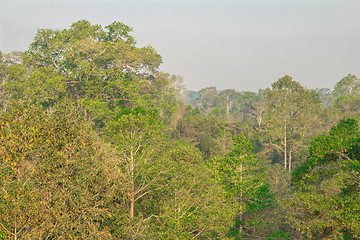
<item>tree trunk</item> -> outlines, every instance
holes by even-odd
[[[230,123],[230,106],[228,102],[227,101],[226,108],[226,118],[228,123]]]
[[[291,166],[292,168],[291,163],[292,165],[291,159],[292,161],[291,156],[292,158],[291,153],[292,153],[290,149],[289,154],[289,172],[291,172]]]
[[[286,119],[285,121],[285,129],[284,134],[285,132],[284,136],[285,134],[284,141],[284,168],[287,169],[287,132],[286,123]]]
[[[130,172],[131,178],[130,195],[131,193],[130,200],[130,218],[133,218],[134,214],[135,195],[135,189],[134,169],[134,162],[133,153],[131,150],[130,155]]]
[[[130,218],[133,218],[134,214],[134,207],[135,199],[133,193],[131,197],[130,213]]]
[[[260,132],[261,130],[262,116],[262,112],[264,111],[262,107],[261,107],[258,112],[258,114],[256,118],[258,125]]]
[[[243,195],[242,188],[240,188],[240,219],[239,232],[239,236],[241,239],[242,231],[242,227],[241,223],[243,219],[242,217],[243,215],[243,207],[242,203],[243,199]],[[244,165],[240,164],[240,180],[241,184],[243,180],[243,166]]]
[[[15,223],[14,236],[14,240],[17,240],[18,238],[17,227],[16,220],[18,219],[15,219]],[[16,216],[17,218],[17,213]]]

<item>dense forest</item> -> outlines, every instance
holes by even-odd
[[[308,89],[288,76],[282,76],[269,87],[255,92],[217,89],[211,86],[198,91],[187,91],[181,77],[158,71],[162,58],[151,46],[138,47],[131,34],[132,28],[117,21],[105,27],[81,20],[62,30],[40,29],[26,52],[0,53],[0,239],[360,239],[360,118],[360,79],[350,74],[339,80],[333,89]]]

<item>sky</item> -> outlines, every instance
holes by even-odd
[[[163,62],[159,70],[182,76],[186,87],[191,90],[199,90],[206,87],[214,86],[220,90],[233,89],[240,91],[256,91],[270,87],[273,82],[286,75],[293,77],[293,79],[309,89],[322,88],[332,88],[336,83],[349,74],[353,74],[360,78],[360,0],[151,0],[0,0],[0,51],[7,53],[15,50],[24,51],[29,47],[38,29],[46,28],[57,29],[69,28],[72,23],[84,19],[104,27],[115,21],[120,21],[133,28],[133,34],[139,47],[150,45],[162,56]]]

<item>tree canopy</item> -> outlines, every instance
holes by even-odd
[[[104,27],[81,20],[62,30],[40,29],[26,52],[0,53],[0,239],[285,239],[359,239],[360,185],[359,79],[354,75],[348,74],[335,85],[333,89],[308,89],[287,75],[280,78],[267,89],[255,92],[207,87],[198,91],[188,91],[182,81],[182,77],[158,71],[163,58],[150,46],[138,47],[132,33],[132,28],[121,22],[116,22]]]

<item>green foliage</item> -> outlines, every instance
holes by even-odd
[[[223,158],[217,157],[209,161],[209,165],[213,171],[214,177],[225,190],[229,197],[234,199],[238,209],[238,218],[235,224],[235,228],[230,231],[230,235],[235,234],[242,238],[245,232],[255,232],[257,227],[260,227],[265,224],[260,214],[259,213],[263,210],[272,205],[273,201],[273,197],[269,192],[269,188],[264,175],[260,170],[257,158],[252,154],[253,148],[250,143],[246,139],[243,133],[233,138],[233,145],[229,153],[225,154]]]
[[[359,95],[360,87],[360,82],[358,78],[354,75],[349,74],[349,75],[343,78],[338,82],[335,84],[334,91],[334,95],[337,97],[342,96],[346,96]]]
[[[169,177],[166,182],[169,186],[163,190],[159,199],[161,203],[157,220],[154,223],[156,227],[156,232],[155,236],[160,239],[225,239],[226,231],[231,224],[233,212],[231,206],[227,201],[223,191],[219,185],[211,178],[209,170],[206,168],[199,150],[189,144],[181,143],[169,152],[172,168],[168,173]]]
[[[287,240],[292,239],[290,234],[288,233],[282,232],[284,231],[281,231],[277,232],[266,238],[268,240]]]
[[[356,95],[349,96],[345,95],[337,98],[336,102],[331,107],[328,111],[333,111],[333,118],[338,121],[338,120],[348,118],[354,118],[358,116],[360,100],[360,96]]]
[[[5,109],[7,97],[4,90],[3,86],[5,83],[8,73],[8,69],[7,64],[6,66],[4,59],[3,54],[0,50],[0,108],[1,110]]]
[[[360,238],[359,217],[360,209],[358,204],[360,199],[358,195],[359,189],[359,148],[360,136],[358,119],[349,119],[341,121],[337,126],[333,127],[329,134],[325,136],[320,136],[313,140],[310,150],[310,154],[306,163],[294,173],[293,181],[300,187],[296,195],[299,200],[288,203],[294,209],[289,217],[295,223],[295,226],[304,233],[305,236],[313,238],[338,238],[347,239],[348,237],[355,238]],[[295,214],[297,212],[301,214]]]
[[[168,178],[167,174],[171,166],[166,158],[160,155],[164,149],[164,136],[162,133],[162,125],[159,119],[158,111],[154,109],[145,109],[141,107],[137,107],[133,109],[123,109],[118,112],[113,120],[107,122],[103,129],[103,135],[112,145],[116,151],[111,162],[112,174],[112,182],[109,192],[109,197],[107,200],[107,204],[112,211],[112,215],[109,220],[105,224],[112,234],[115,239],[132,239],[143,238],[147,236],[151,236],[153,229],[150,228],[151,216],[156,213],[159,206],[156,199],[157,194],[161,194],[159,190],[165,188],[164,182]]]
[[[220,121],[213,117],[207,117],[201,114],[198,109],[188,109],[183,118],[179,120],[174,134],[176,138],[182,141],[193,144],[196,147],[201,151],[205,159],[209,159],[214,156],[223,154],[226,150],[226,144],[228,143],[227,136],[224,130],[225,126]]]
[[[257,164],[257,160],[252,153],[252,147],[243,134],[241,134],[232,140],[234,145],[230,153],[226,154],[224,158],[216,158],[211,160],[211,165],[215,167],[215,173],[216,178],[231,196],[236,195],[240,195],[244,191],[246,187],[251,187],[256,185],[243,180],[246,175],[252,171],[254,166]],[[251,178],[246,180],[252,181],[253,179]],[[255,192],[251,190],[250,192]]]
[[[24,56],[24,65],[10,67],[8,80],[4,88],[11,93],[13,99],[19,99],[41,103],[45,106],[51,106],[65,97],[71,99],[83,108],[85,117],[94,120],[98,127],[102,127],[114,110],[118,112],[118,108],[133,108],[137,106],[154,106],[163,112],[165,118],[170,118],[176,104],[175,98],[171,99],[173,93],[166,93],[165,89],[171,84],[170,77],[156,73],[158,67],[161,62],[161,58],[151,46],[140,48],[136,47],[134,38],[130,34],[131,28],[122,23],[115,22],[103,28],[99,25],[93,25],[84,19],[71,25],[69,29],[60,30],[42,29],[38,31],[34,41]]]
[[[0,239],[5,239],[6,240],[7,239],[7,235],[4,233],[0,232]]]
[[[23,55],[23,53],[21,52],[15,51],[8,54],[3,54],[0,50],[0,110],[2,111],[6,111],[7,107],[10,103],[9,99],[10,99],[11,95],[7,89],[4,86],[7,82],[9,80],[9,76],[12,71],[11,70],[13,66],[20,66],[22,63],[21,59]]]
[[[319,123],[317,119],[320,112],[320,101],[317,95],[301,86],[298,82],[294,81],[289,76],[285,76],[272,84],[272,89],[266,89],[266,109],[261,131],[262,137],[268,146],[267,150],[272,148],[281,155],[283,163],[285,169],[292,170],[296,164],[300,164],[304,159],[302,159],[304,149],[308,147],[313,133],[307,129],[316,129]],[[280,159],[273,159],[273,162],[280,162]]]
[[[237,92],[233,89],[228,89],[220,91],[213,87],[209,87],[200,90],[199,92],[188,92],[187,97],[186,103],[190,105],[194,108],[199,108],[199,109],[203,115],[215,117],[222,121],[226,123],[233,123],[241,121],[252,122],[257,110],[257,103],[259,99],[257,94],[252,92],[244,91],[246,92]]]
[[[171,159],[176,162],[187,162],[199,164],[201,163],[203,159],[200,151],[192,145],[187,143],[179,142],[179,145],[170,150],[170,155]]]
[[[356,117],[360,106],[359,81],[354,75],[348,75],[336,84],[334,90],[324,89],[309,91],[287,75],[273,83],[271,89],[261,90],[257,93],[236,91],[231,89],[221,91],[212,86],[196,92],[187,92],[180,77],[157,71],[162,59],[152,47],[137,47],[130,27],[118,21],[104,27],[81,20],[62,30],[40,29],[27,52],[0,53],[0,239],[249,239],[301,239],[300,232],[306,239],[360,239],[359,217],[360,139],[358,118],[343,120],[326,135],[317,137],[310,144],[311,138],[320,134],[344,117]],[[292,226],[284,221],[286,212]],[[304,164],[305,156],[310,145],[309,156]],[[294,165],[299,167],[290,178]],[[183,106],[183,100],[191,106]]]
[[[96,239],[109,236],[109,234],[101,230],[99,224],[103,211],[101,193],[106,186],[101,148],[91,135],[91,131],[82,121],[71,104],[65,103],[49,111],[44,111],[40,106],[28,106],[21,104],[14,104],[7,113],[1,113],[0,122],[0,149],[1,155],[0,176],[1,180],[0,205],[0,222],[6,235],[10,238],[41,238],[46,237],[57,238],[61,236],[66,237]]]

